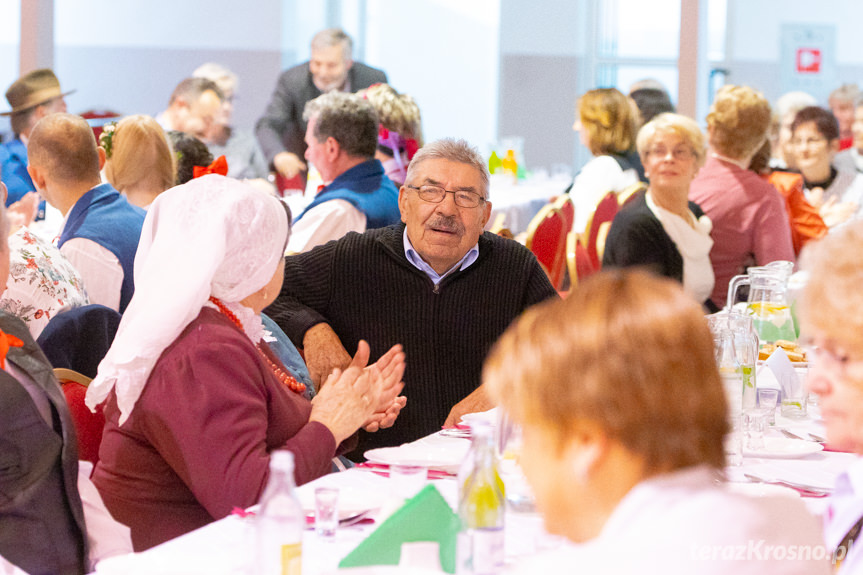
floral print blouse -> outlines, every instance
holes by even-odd
[[[10,266],[7,289],[0,298],[0,309],[17,316],[27,324],[34,339],[36,339],[50,319],[65,308],[90,304],[82,280],[79,274],[57,248],[23,227],[9,237]]]

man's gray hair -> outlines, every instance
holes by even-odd
[[[311,42],[311,46],[312,50],[340,45],[342,46],[345,60],[352,60],[352,51],[353,45],[351,37],[339,28],[329,28],[316,33]]]
[[[860,90],[858,85],[853,83],[847,83],[849,84],[844,84],[830,93],[829,99],[833,99],[852,103],[856,106],[860,100]]]
[[[488,199],[489,195],[489,175],[485,160],[476,147],[471,145],[466,141],[462,139],[444,138],[425,145],[414,156],[407,169],[406,181],[410,181],[414,172],[422,162],[432,159],[442,159],[467,164],[476,169],[480,177],[483,198]]]
[[[342,149],[351,156],[369,158],[374,157],[377,146],[378,120],[374,107],[366,100],[354,94],[333,91],[322,95],[306,103],[303,115],[304,121],[315,120],[314,138],[323,143],[327,138],[332,137],[337,141]]]
[[[216,84],[226,98],[230,95],[232,97],[236,94],[240,80],[236,74],[226,67],[218,63],[208,62],[196,68],[192,74],[192,78],[202,78],[210,80]]]

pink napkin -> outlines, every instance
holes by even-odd
[[[389,477],[389,465],[369,462],[364,462],[355,465],[355,468],[368,470],[385,477]],[[450,478],[455,477],[455,475],[444,471],[429,469],[428,472],[427,478],[433,480]]]

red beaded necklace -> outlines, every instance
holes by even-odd
[[[296,393],[301,394],[305,391],[306,386],[287,373],[266,354],[261,347],[260,343],[255,345],[258,352],[268,365],[278,380],[284,385]],[[242,331],[244,331],[243,325],[234,313],[224,305],[224,303],[214,296],[210,296],[209,301],[213,303],[224,316],[225,316]]]

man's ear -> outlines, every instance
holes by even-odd
[[[104,148],[100,146],[97,146],[97,151],[99,159],[99,170],[101,171],[103,168],[106,161],[106,153]]]
[[[336,139],[331,136],[328,136],[325,142],[325,148],[327,156],[330,161],[335,161],[341,153],[341,147],[339,143]]]
[[[407,199],[407,194],[405,186],[401,186],[399,192],[398,200],[398,204],[402,222],[407,223],[406,219]]]
[[[42,170],[36,166],[31,164],[27,166],[27,170],[33,182],[36,189],[40,191],[45,189],[45,178],[44,174]]]
[[[354,63],[352,59],[350,59],[346,61],[346,70],[349,71],[352,67]]]

